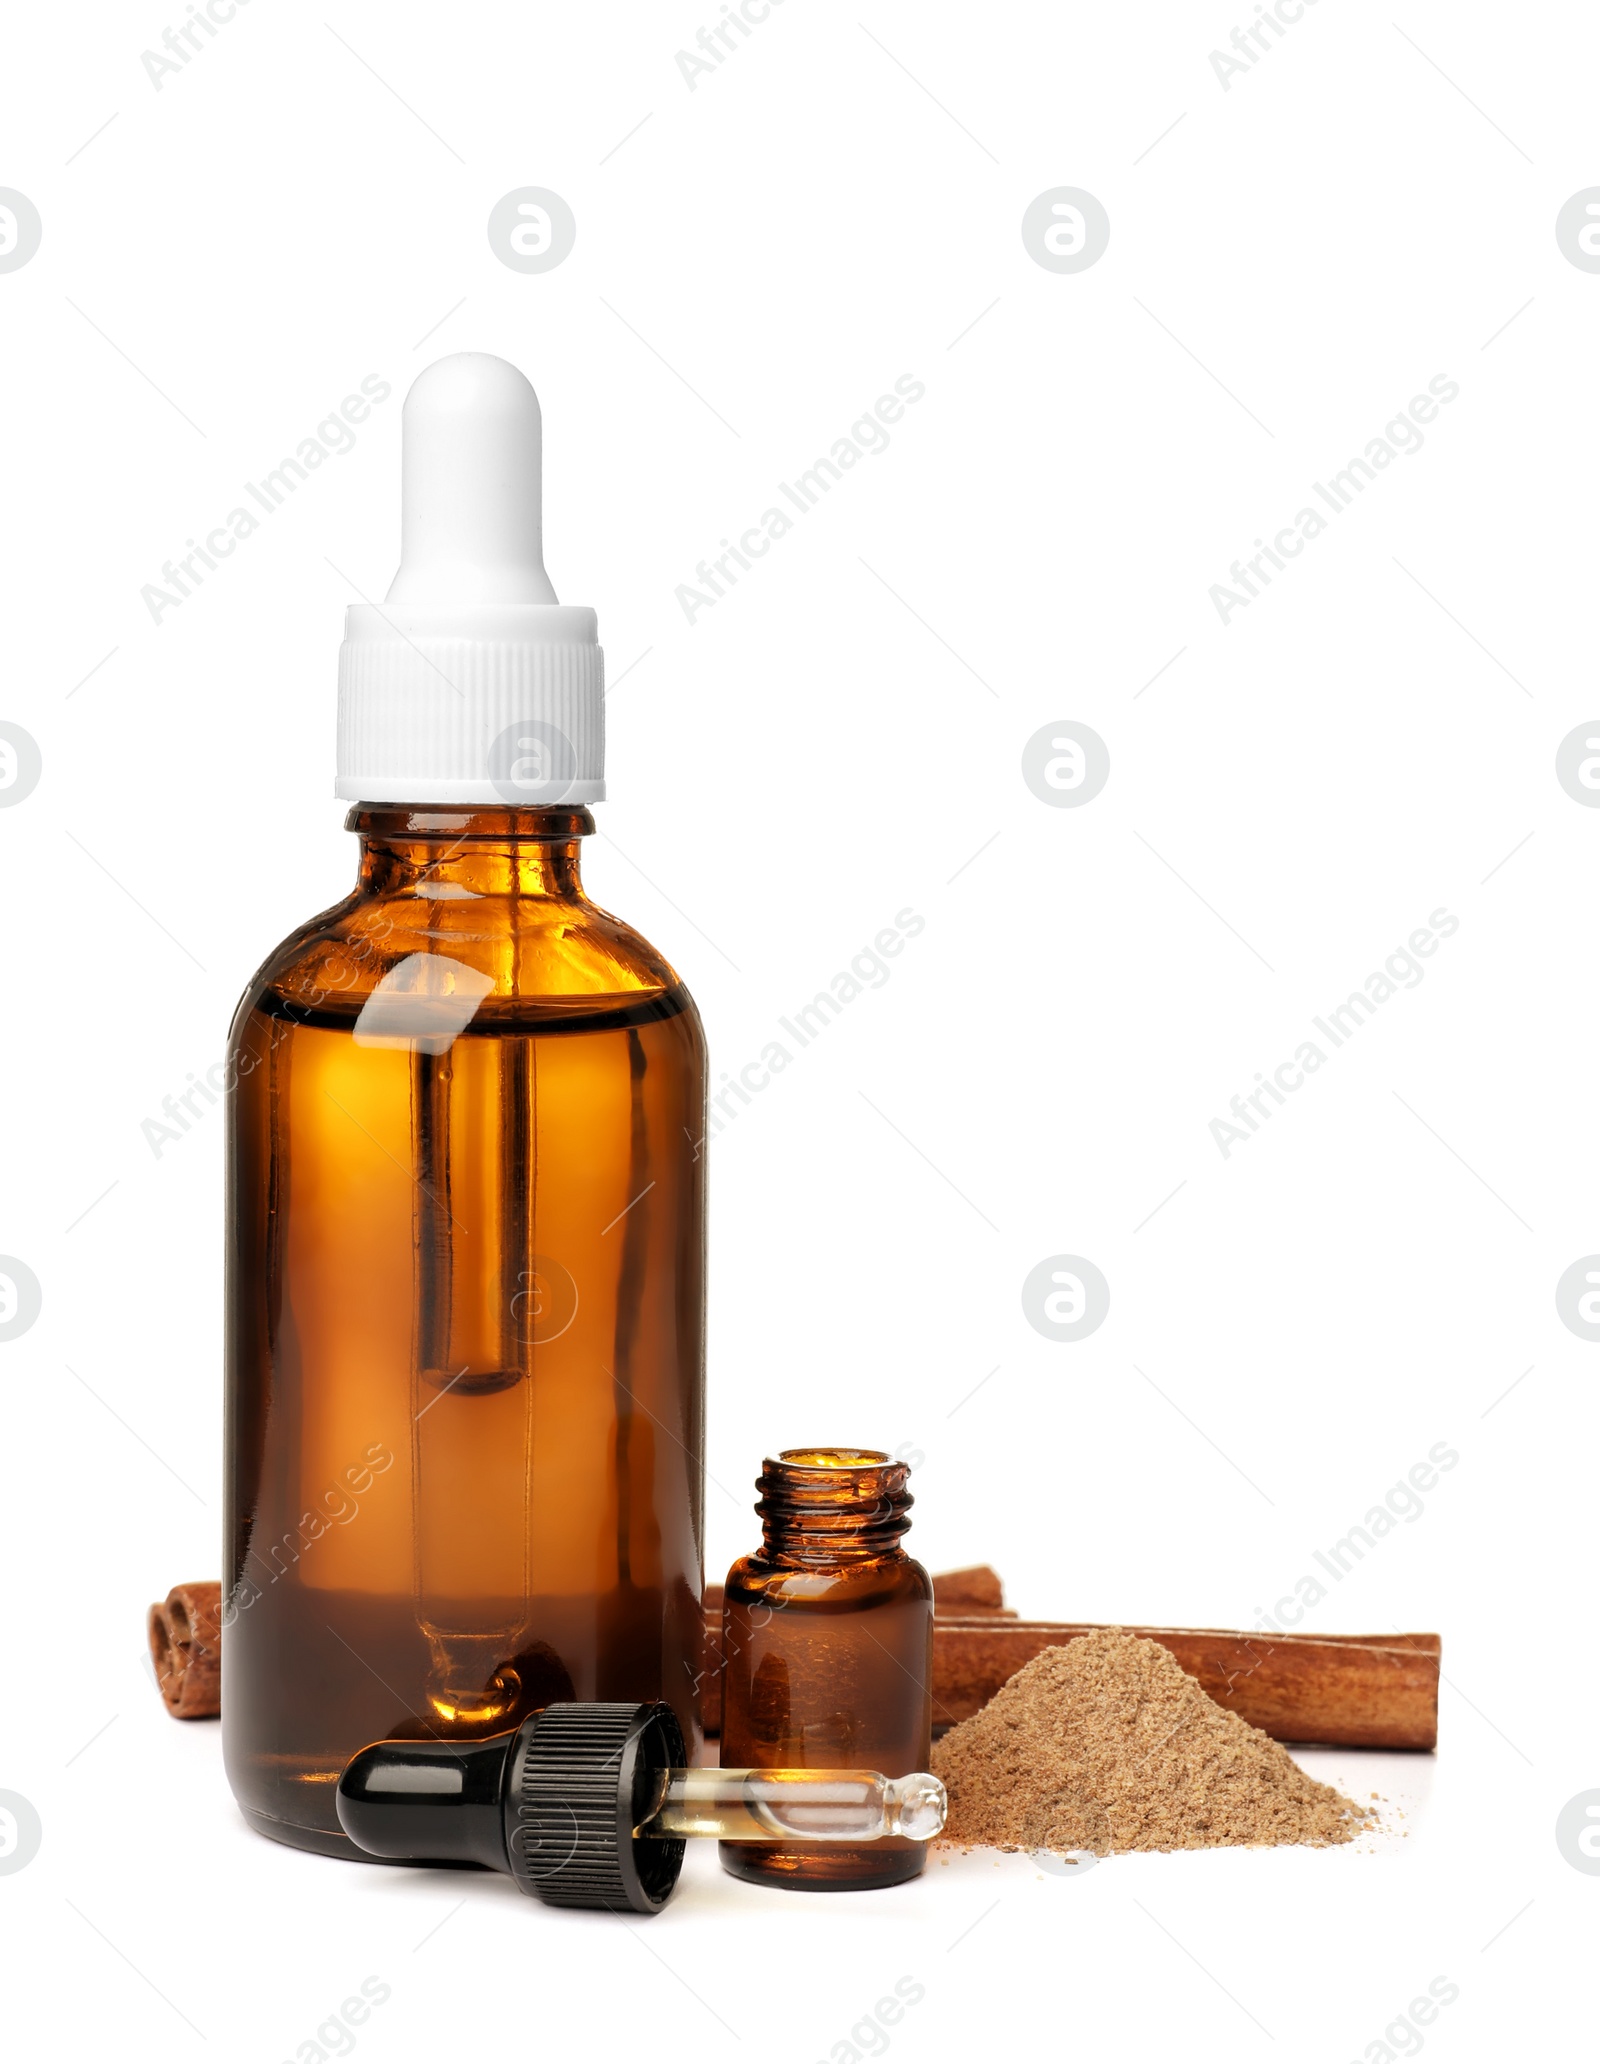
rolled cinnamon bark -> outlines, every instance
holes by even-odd
[[[1122,1630],[1162,1644],[1213,1699],[1278,1741],[1425,1751],[1436,1747],[1441,1637],[1428,1633],[1333,1636],[1131,1626]],[[934,1627],[934,1723],[937,1730],[969,1717],[983,1707],[1010,1677],[1043,1650],[1098,1630],[1089,1625],[938,1616]]]
[[[1002,1580],[992,1567],[984,1565],[935,1574],[932,1579],[936,1611],[940,1614],[957,1613],[969,1616],[981,1613],[1001,1613],[1014,1620],[1017,1614],[1004,1606]]]
[[[1132,1626],[1122,1630],[1161,1643],[1213,1699],[1277,1740],[1373,1748],[1429,1750],[1436,1746],[1441,1641],[1436,1633],[1330,1636]],[[972,1616],[935,1609],[933,1712],[935,1733],[978,1712],[1012,1675],[1044,1650],[1098,1630],[1089,1624],[1023,1621],[1004,1618],[992,1610]],[[717,1733],[720,1722],[720,1614],[707,1614],[708,1669],[701,1686],[705,1731]]]
[[[1429,1751],[1436,1746],[1441,1637],[1428,1633],[1334,1636],[1129,1626],[1124,1631],[1160,1642],[1212,1698],[1279,1741]],[[936,1733],[980,1711],[1008,1679],[1043,1650],[1098,1630],[1090,1624],[1023,1621],[1007,1615],[996,1573],[982,1567],[935,1577],[933,1714]],[[147,1630],[157,1680],[168,1710],[181,1719],[215,1717],[220,1711],[220,1585],[201,1582],[175,1586],[164,1603],[149,1607]],[[706,1600],[707,1657],[701,1692],[706,1733],[720,1731],[721,1602]]]
[[[168,1710],[181,1720],[215,1717],[220,1713],[220,1583],[197,1582],[174,1586],[163,1603],[151,1605],[147,1615],[147,1634],[157,1681]]]

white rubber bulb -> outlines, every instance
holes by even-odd
[[[539,401],[528,379],[508,361],[486,353],[460,353],[437,361],[418,376],[405,399],[402,422],[402,556],[386,600],[415,607],[492,603],[554,604],[557,599],[543,564],[541,502],[542,424]]]

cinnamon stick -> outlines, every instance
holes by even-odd
[[[969,1616],[976,1613],[1000,1613],[1014,1620],[1016,1613],[1004,1605],[1002,1580],[992,1566],[982,1565],[936,1574],[932,1578],[936,1613],[960,1613]]]
[[[1428,1750],[1435,1747],[1441,1642],[1436,1633],[1332,1636],[1134,1626],[1123,1630],[1161,1643],[1212,1698],[1277,1740],[1342,1746]],[[1089,1624],[1013,1620],[994,1612],[945,1612],[935,1605],[933,1715],[936,1734],[979,1711],[1011,1676],[1044,1649],[1095,1631]],[[708,1734],[720,1730],[721,1613],[707,1613],[708,1668],[701,1686],[704,1723]]]
[[[169,1712],[181,1719],[215,1718],[220,1713],[220,1583],[196,1582],[174,1586],[164,1602],[150,1606],[147,1616],[147,1634],[157,1682]]]
[[[1163,1645],[1214,1700],[1277,1740],[1342,1746],[1427,1750],[1436,1747],[1441,1638],[1429,1633],[1333,1636],[1131,1626],[1123,1630]],[[936,1616],[934,1643],[934,1719],[936,1732],[979,1711],[1009,1678],[1046,1647],[1061,1645],[1096,1630],[1089,1625]]]
[[[1130,1626],[1124,1631],[1160,1642],[1212,1698],[1277,1740],[1373,1748],[1431,1750],[1436,1746],[1441,1637],[1428,1633],[1335,1636]],[[1003,1607],[1000,1580],[991,1569],[983,1567],[935,1576],[933,1713],[936,1734],[979,1711],[1008,1679],[1041,1651],[1097,1630],[1089,1624],[1018,1620]],[[220,1710],[220,1585],[200,1582],[175,1586],[163,1603],[149,1607],[147,1630],[157,1680],[168,1710],[181,1719],[214,1717]],[[707,1664],[700,1691],[707,1734],[720,1729],[721,1586],[707,1588]]]

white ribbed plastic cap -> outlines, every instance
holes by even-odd
[[[594,610],[558,604],[543,563],[541,508],[542,423],[537,395],[520,370],[491,354],[461,353],[433,363],[414,381],[402,409],[402,561],[384,603],[351,605],[340,656],[337,795],[353,801],[516,805],[585,804],[604,799],[603,662]]]

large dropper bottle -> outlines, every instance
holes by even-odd
[[[230,1778],[251,1823],[279,1840],[351,1855],[333,1807],[337,1774],[361,1743],[407,1733],[464,1740],[509,1727],[554,1698],[667,1698],[692,1741],[701,1661],[705,1047],[694,1004],[664,956],[584,893],[578,852],[604,792],[602,663],[594,611],[557,602],[543,559],[540,404],[523,373],[500,359],[468,352],[425,369],[403,409],[401,564],[385,600],[352,605],[340,660],[338,789],[362,844],[356,890],[275,948],[248,988],[232,1031],[229,1184],[229,1499],[224,1724]]]

